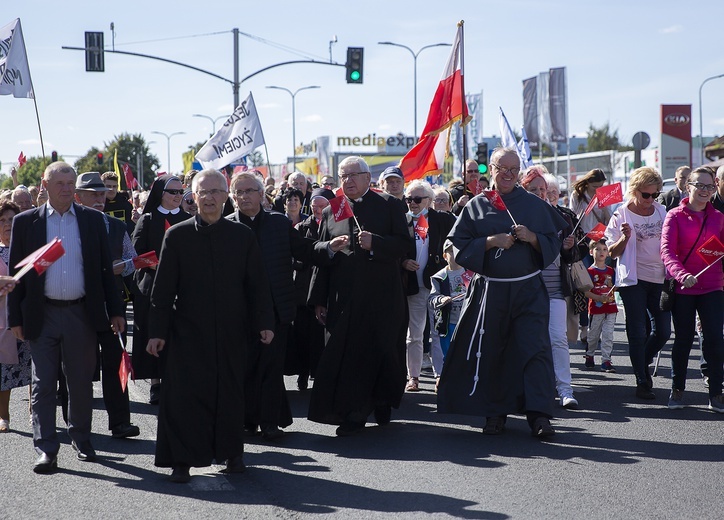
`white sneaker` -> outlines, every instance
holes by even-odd
[[[568,409],[575,409],[577,408],[579,403],[578,402],[573,396],[574,395],[567,395],[565,396],[561,396],[560,401],[562,407]]]
[[[431,358],[428,354],[424,354],[423,357],[421,368],[423,370],[432,370],[433,366]]]
[[[5,433],[9,431],[9,422],[8,420],[0,419],[0,433]]]

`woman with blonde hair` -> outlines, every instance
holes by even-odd
[[[671,314],[660,309],[660,298],[663,286],[665,270],[660,253],[663,223],[666,217],[666,209],[655,200],[661,193],[663,182],[659,173],[651,167],[643,167],[635,170],[630,178],[625,201],[614,213],[606,229],[605,236],[611,258],[616,260],[616,285],[624,305],[626,320],[626,330],[629,343],[629,354],[636,381],[636,394],[638,398],[651,400],[656,397],[652,390],[653,382],[648,367],[671,335]],[[652,322],[650,332],[646,332],[650,317]]]

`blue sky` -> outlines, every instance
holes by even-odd
[[[463,1],[270,1],[162,2],[129,0],[122,2],[3,0],[1,26],[21,18],[47,153],[55,149],[71,163],[93,146],[100,147],[121,132],[142,133],[166,170],[166,138],[150,132],[186,132],[171,139],[171,172],[182,170],[181,154],[190,145],[209,138],[211,121],[191,116],[197,112],[216,118],[232,111],[232,86],[220,80],[169,64],[107,53],[104,73],[85,73],[83,52],[62,50],[61,46],[83,46],[84,31],[104,31],[106,47],[111,47],[110,22],[115,23],[115,49],[154,55],[184,62],[232,79],[232,27],[280,45],[272,46],[242,36],[240,50],[241,78],[274,63],[305,58],[329,60],[329,41],[336,35],[332,59],[344,64],[347,46],[365,47],[364,85],[347,85],[342,67],[294,65],[264,72],[241,85],[241,99],[253,91],[272,163],[283,162],[292,150],[291,97],[285,92],[264,88],[271,84],[293,90],[315,84],[322,88],[301,92],[296,98],[296,141],[308,143],[318,136],[384,136],[413,133],[413,59],[406,50],[377,44],[380,40],[398,42],[416,50],[427,44],[453,41],[457,20],[465,20],[466,91],[484,93],[483,134],[498,135],[497,106],[502,106],[513,128],[522,125],[522,80],[552,67],[567,66],[570,134],[583,135],[591,122],[599,127],[608,121],[626,142],[640,129],[651,134],[653,146],[658,143],[660,104],[692,104],[694,135],[699,135],[698,89],[705,78],[724,73],[724,56],[720,52],[721,0],[703,0],[692,4],[672,1],[561,1],[557,0]],[[0,97],[0,172],[7,173],[21,150],[30,157],[41,154],[33,101],[4,96]],[[427,49],[418,57],[418,130],[422,129],[433,93],[448,57],[448,47]],[[724,134],[724,78],[707,83],[703,90],[704,136]]]

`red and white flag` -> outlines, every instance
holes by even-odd
[[[474,195],[478,195],[483,192],[484,188],[484,185],[476,179],[473,179],[472,181],[467,184],[467,190]]]
[[[699,248],[697,249],[697,253],[709,266],[724,256],[724,245],[717,237],[713,235]]]
[[[123,163],[122,169],[123,171],[127,187],[132,190],[138,188],[138,183],[133,175],[132,171],[128,163]]]
[[[610,185],[601,187],[596,189],[596,194],[595,198],[598,200],[598,207],[601,208],[623,201],[622,187],[621,182]]]
[[[20,168],[26,164],[27,160],[27,159],[23,152],[21,151],[19,156],[18,158],[18,162],[19,164],[18,168]]]
[[[464,49],[463,24],[459,22],[451,53],[441,80],[436,90],[422,135],[418,142],[402,159],[399,166],[403,173],[405,182],[442,172],[445,158],[449,153],[449,144],[450,128],[456,120],[466,125],[470,118],[464,94],[464,66],[462,57]]]
[[[585,235],[594,241],[598,241],[603,238],[605,234],[606,226],[600,222],[592,229]]]
[[[506,211],[507,207],[501,197],[499,193],[495,190],[483,190],[482,192],[485,196],[495,208],[501,211]]]
[[[24,267],[15,274],[14,278],[18,280],[23,276],[31,269],[35,269],[39,276],[43,273],[56,261],[64,255],[65,251],[59,238],[56,237],[45,245],[35,251],[22,260],[14,267]]]
[[[158,264],[159,260],[156,255],[155,251],[151,251],[135,257],[132,260],[135,269],[149,268],[154,266]]]
[[[466,289],[468,289],[469,285],[473,278],[474,278],[475,274],[473,271],[469,270],[465,270],[462,275],[462,277],[463,283]]]
[[[428,235],[429,223],[424,215],[420,215],[417,220],[415,224],[414,229],[415,233],[421,238],[424,243]]]
[[[342,221],[354,216],[352,209],[347,198],[343,196],[339,196],[330,200],[330,204],[334,218],[336,222]]]
[[[121,385],[122,391],[125,393],[129,377],[133,380],[135,380],[135,376],[134,371],[132,365],[131,359],[127,351],[123,348],[122,356],[119,368],[119,377]]]
[[[0,95],[7,95],[11,94],[16,98],[35,98],[28,64],[27,54],[23,37],[20,19],[16,17],[14,21],[0,28]]]

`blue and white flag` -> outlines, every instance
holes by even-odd
[[[520,142],[517,142],[514,134],[503,111],[502,107],[499,107],[500,112],[499,117],[499,124],[501,136],[501,144],[506,148],[512,148],[516,150],[520,160],[521,168],[526,168],[533,165],[532,164],[531,156],[524,130],[523,131],[523,137]]]
[[[522,136],[517,146],[520,154],[522,152],[522,161],[525,168],[533,167],[533,161],[528,139],[524,124],[521,128],[521,132]]]
[[[0,95],[12,95],[17,98],[34,98],[33,90],[22,31],[20,19],[16,19],[0,29]]]

